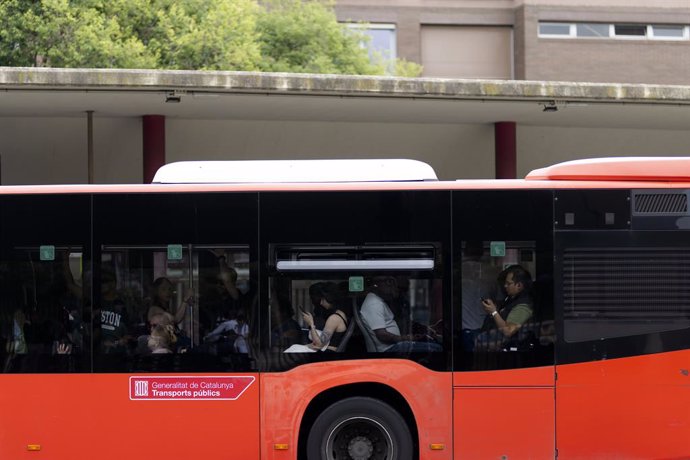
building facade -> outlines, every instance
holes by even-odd
[[[686,0],[602,0],[595,2],[583,0],[379,0],[373,2],[364,0],[337,0],[336,9],[339,21],[365,21],[373,38],[369,44],[386,55],[398,57],[422,64],[424,77],[632,83],[678,85],[690,84],[690,3]]]

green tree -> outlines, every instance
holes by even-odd
[[[157,6],[154,25],[150,31],[138,31],[146,39],[152,52],[159,57],[159,67],[173,69],[234,70],[257,70],[260,57],[256,24],[258,6],[254,0],[187,0],[183,2],[168,0],[154,2]],[[150,32],[150,38],[143,35]]]
[[[152,67],[156,65],[155,59],[137,37],[123,32],[116,17],[112,18],[106,17],[95,1],[46,0],[34,1],[12,0],[3,0],[0,6],[0,64],[14,66],[91,67]]]
[[[366,50],[361,44],[367,39],[364,34],[338,23],[329,0],[268,0],[260,4],[252,0],[0,0],[0,65],[11,66],[89,67],[112,68],[142,68],[269,71],[317,73],[384,74],[386,70],[407,76],[417,75],[421,69],[418,65],[399,60],[370,59]]]
[[[338,23],[331,5],[317,0],[269,0],[258,21],[262,57],[261,70],[284,72],[364,74],[382,74],[386,71],[383,65],[371,63],[367,51],[360,46],[360,42],[366,40],[360,32],[347,30],[345,26]]]

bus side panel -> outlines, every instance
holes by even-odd
[[[466,387],[454,389],[454,419],[455,425],[454,454],[457,459],[505,458],[516,459],[545,459],[552,458],[554,454],[554,389],[533,387],[511,388],[489,387]]]
[[[690,459],[690,350],[662,353],[635,357],[557,366],[557,443],[560,457],[570,459],[614,458],[623,459]]]
[[[226,458],[249,459],[259,457],[259,388],[258,375],[253,373],[255,380],[237,400],[183,400],[173,401],[129,399],[129,375],[121,374],[99,375],[6,375],[0,376],[0,459],[38,458],[63,459],[93,459],[112,460],[148,458],[183,459],[200,458]],[[31,452],[26,449],[29,444],[41,445],[41,452]]]
[[[318,394],[338,386],[364,382],[372,382],[386,385],[399,392],[411,407],[419,432],[420,459],[452,459],[452,373],[435,372],[407,360],[380,359],[327,362],[304,365],[283,373],[262,374],[261,388],[262,440],[262,459],[296,459],[298,439],[301,420],[308,405]],[[275,443],[287,443],[290,447],[288,451],[278,451],[273,448]],[[428,448],[432,443],[445,445],[445,449],[432,451]]]
[[[549,366],[530,368],[486,371],[454,372],[454,454],[456,459],[497,458],[523,459],[521,458],[542,459],[553,458],[555,451],[555,439],[554,366]]]

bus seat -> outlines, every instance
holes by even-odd
[[[336,352],[344,352],[348,343],[350,339],[353,334],[355,328],[356,322],[351,319],[347,327],[345,334],[342,339],[340,343],[336,349]]]
[[[367,352],[375,352],[377,351],[373,336],[374,333],[365,325],[361,319],[358,306],[353,307],[353,316],[357,325],[359,328],[365,340],[365,344]]]

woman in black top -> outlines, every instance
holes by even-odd
[[[309,338],[313,341],[310,345],[313,349],[336,351],[347,329],[348,321],[348,316],[345,311],[339,290],[335,283],[323,283],[320,304],[326,311],[326,319],[323,331],[319,334],[315,328],[313,315],[306,312],[303,313],[304,320],[309,329]]]

